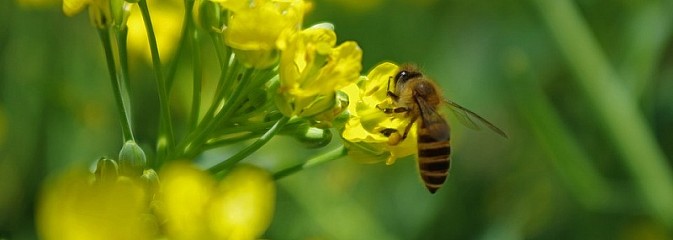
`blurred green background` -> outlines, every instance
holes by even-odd
[[[414,62],[439,83],[448,98],[482,115],[508,133],[508,140],[486,130],[472,131],[447,115],[452,125],[453,164],[450,178],[436,194],[430,195],[420,182],[413,158],[401,160],[394,165],[363,164],[349,158],[331,162],[280,180],[275,219],[264,238],[277,239],[673,239],[673,106],[673,1],[528,0],[479,1],[403,0],[319,0],[305,22],[306,26],[325,21],[334,23],[340,41],[355,40],[364,49],[363,74],[381,61]],[[0,238],[34,238],[34,206],[43,179],[73,164],[89,164],[102,155],[115,156],[122,143],[101,45],[85,13],[69,19],[61,13],[59,1],[31,0],[0,1]],[[136,135],[140,144],[149,150],[155,140],[158,105],[149,63],[138,56],[131,60]],[[274,171],[290,165],[327,149],[290,153],[285,149],[303,149],[302,145],[288,137],[278,137],[249,159]],[[173,93],[175,120],[185,122],[190,88],[182,89],[178,81]],[[203,158],[219,158],[230,153],[221,150],[208,153]]]

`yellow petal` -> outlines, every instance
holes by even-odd
[[[275,184],[270,174],[264,170],[250,165],[242,165],[234,168],[219,184],[217,191],[210,205],[210,221],[211,227],[215,232],[217,237],[225,239],[255,239],[262,235],[270,224],[272,219],[275,205]]]
[[[207,216],[206,207],[212,196],[212,191],[216,182],[206,173],[185,162],[177,162],[166,166],[161,170],[160,174],[162,181],[162,191],[159,198],[160,204],[158,209],[159,213],[166,221],[165,227],[167,236],[172,239],[200,239],[209,238],[210,229],[207,223]]]
[[[92,184],[91,180],[93,175],[84,169],[74,169],[46,183],[39,201],[37,213],[37,223],[40,237],[46,239],[150,239],[154,233],[153,226],[142,218],[150,212],[147,203],[147,195],[142,187],[131,181],[127,178],[117,182]]]
[[[255,4],[248,6],[250,7],[240,9],[231,14],[225,34],[225,40],[227,44],[233,48],[244,50],[270,50],[274,49],[280,35],[286,31],[298,31],[303,18],[303,1],[292,1],[285,4],[277,4],[276,1],[255,1]]]

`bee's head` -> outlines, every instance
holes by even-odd
[[[412,67],[403,66],[400,71],[396,74],[394,79],[396,84],[403,84],[407,82],[409,80],[418,77],[422,76],[422,75],[419,71]]]

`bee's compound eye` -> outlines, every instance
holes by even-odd
[[[396,82],[397,81],[399,81],[406,82],[404,81],[408,80],[408,75],[409,75],[408,71],[403,70],[403,71],[398,72],[395,77]]]

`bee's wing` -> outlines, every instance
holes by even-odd
[[[450,100],[444,99],[444,100],[449,106],[449,108],[460,122],[464,125],[470,128],[480,130],[480,126],[471,119],[476,118],[480,123],[486,126],[493,131],[498,134],[505,138],[508,138],[504,131],[503,131],[482,117],[475,113],[469,110]]]
[[[441,114],[440,114],[423,99],[421,98],[416,98],[416,101],[420,109],[420,113],[422,122],[422,128],[427,129],[431,137],[436,140],[444,140],[449,139],[449,129],[448,124]]]

